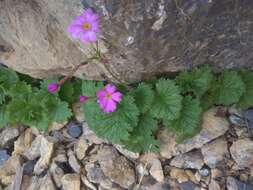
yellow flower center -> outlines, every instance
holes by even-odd
[[[83,24],[83,29],[87,30],[91,28],[91,24],[87,22]]]
[[[111,94],[110,93],[106,93],[106,96],[105,96],[107,100],[111,99]]]

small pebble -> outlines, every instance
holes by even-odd
[[[67,131],[70,136],[74,138],[77,138],[81,135],[82,131],[80,126],[76,123],[72,121],[67,125]]]
[[[6,160],[8,160],[10,156],[7,152],[8,151],[4,149],[0,149],[0,166],[2,166]]]
[[[204,177],[208,176],[210,172],[209,173],[209,169],[205,168],[203,168],[199,170],[200,175]]]
[[[232,124],[240,126],[245,126],[246,124],[244,119],[239,116],[235,114],[233,114],[229,116],[229,120]]]
[[[33,173],[34,167],[36,164],[38,160],[39,159],[34,159],[36,160],[31,160],[27,161],[24,165],[24,168],[23,173],[27,175],[31,175]]]
[[[243,114],[245,118],[246,119],[251,122],[253,123],[253,109],[250,109],[246,110]]]

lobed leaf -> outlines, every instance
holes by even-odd
[[[237,72],[233,71],[226,71],[220,75],[216,81],[212,85],[211,91],[209,96],[212,100],[213,99],[214,104],[221,105],[227,105],[227,106],[238,102],[240,98],[243,94],[245,91],[245,85],[240,76]]]
[[[198,99],[194,99],[190,96],[186,96],[183,100],[183,106],[182,111],[180,115],[180,117],[175,120],[171,121],[167,121],[167,126],[169,129],[177,134],[177,141],[180,142],[195,135],[195,134],[199,132],[200,126],[201,116],[202,110],[200,106],[200,103]]]
[[[252,72],[248,70],[241,70],[239,73],[245,85],[245,91],[240,98],[239,103],[238,101],[238,106],[243,109],[248,109],[248,108],[253,106],[253,72]]]
[[[145,113],[146,112],[150,109],[154,99],[154,93],[150,85],[144,83],[140,83],[137,88],[133,90],[131,94],[132,94],[135,100],[135,102],[137,106],[141,113]]]
[[[159,147],[159,141],[155,139],[153,132],[157,129],[157,122],[153,117],[152,119],[152,115],[148,113],[145,113],[139,117],[139,121],[137,126],[133,129],[128,140],[123,142],[124,146],[129,150],[133,151],[134,152],[147,152],[158,151]]]
[[[199,68],[195,68],[193,71],[189,72],[181,72],[176,78],[176,83],[180,86],[181,90],[181,92],[185,94],[187,93],[191,93],[193,94],[197,97],[199,97],[203,96],[206,91],[210,88],[213,77],[211,68],[208,66],[203,66]]]
[[[182,105],[181,106],[182,96],[180,95],[180,91],[179,89],[176,85],[174,81],[167,79],[161,79],[157,82],[156,87],[155,97],[151,110],[151,112],[153,116],[159,119],[166,120],[171,120],[175,119],[179,116]]]

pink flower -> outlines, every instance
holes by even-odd
[[[79,101],[82,103],[88,100],[90,98],[88,96],[80,95],[79,97]]]
[[[110,84],[108,84],[104,87],[106,88],[101,89],[97,92],[98,102],[100,106],[105,113],[108,113],[116,111],[117,102],[118,104],[121,101],[122,95],[120,92],[118,92],[115,86]]]
[[[74,39],[80,38],[82,42],[86,43],[91,42],[96,42],[97,38],[97,34],[99,31],[99,18],[97,14],[92,11],[94,10],[90,9],[87,9],[80,15],[75,18],[72,22],[68,28],[68,31]]]
[[[49,84],[48,84],[47,88],[50,93],[53,93],[57,91],[59,87],[60,86],[56,83],[51,83]]]

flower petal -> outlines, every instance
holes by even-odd
[[[114,85],[108,84],[105,86],[106,93],[107,92],[111,94],[112,94],[116,91],[116,87]]]
[[[87,19],[83,16],[81,15],[76,17],[75,17],[71,24],[72,25],[83,25],[83,23],[85,23]]]
[[[122,94],[120,92],[116,92],[112,94],[111,97],[114,101],[119,102],[120,102],[122,98]]]
[[[97,21],[99,17],[98,14],[96,14],[93,10],[89,8],[90,9],[85,10],[85,13],[84,11],[83,16],[86,16],[84,17],[88,20],[86,21],[92,22],[96,22]]]
[[[98,22],[94,22],[90,24],[92,25],[91,29],[92,31],[96,32],[96,33],[100,31],[99,27],[99,23]]]
[[[83,31],[82,27],[78,25],[70,25],[67,30],[68,30],[68,31],[74,39],[78,38]]]
[[[107,113],[114,112],[116,109],[116,102],[115,102],[112,100],[108,100],[106,105],[103,110],[103,111]]]
[[[97,91],[96,96],[99,98],[104,98],[106,95],[106,91],[103,89],[101,89]]]
[[[96,42],[97,39],[96,34],[95,32],[91,31],[87,31],[87,35],[89,36],[89,41],[92,42]]]
[[[81,33],[80,38],[83,43],[89,43],[90,42],[89,37],[87,33],[88,32],[83,32],[85,33]]]

